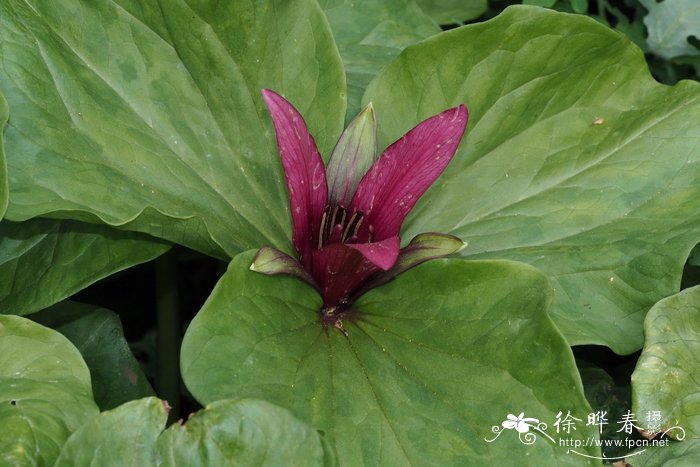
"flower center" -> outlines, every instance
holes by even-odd
[[[354,243],[357,239],[357,233],[364,220],[364,216],[362,212],[356,211],[349,217],[347,211],[343,206],[335,205],[337,206],[327,206],[323,213],[320,225],[318,239],[318,249],[321,249],[324,245],[336,243]]]

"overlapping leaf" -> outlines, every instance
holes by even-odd
[[[589,411],[568,346],[545,313],[551,292],[544,276],[533,268],[513,262],[448,260],[429,262],[401,275],[396,280],[363,296],[356,306],[357,318],[344,324],[347,336],[333,328],[325,329],[319,323],[320,296],[306,284],[290,277],[270,277],[247,270],[253,256],[252,252],[237,256],[188,330],[182,348],[182,370],[186,385],[201,403],[232,397],[260,397],[291,409],[299,418],[329,433],[342,465],[413,465],[428,462],[440,465],[492,465],[511,461],[515,455],[543,465],[586,465],[586,459],[570,453],[542,437],[532,446],[522,445],[516,432],[507,430],[489,444],[506,415],[524,413],[551,425],[560,409],[584,418]],[[571,438],[597,436],[592,428],[580,425]],[[581,448],[581,453],[595,456],[596,448]]]
[[[358,114],[361,99],[367,85],[382,67],[398,55],[404,47],[441,32],[440,28],[427,16],[420,9],[413,0],[322,0],[318,2],[324,10],[329,22],[342,59],[347,78],[348,105],[347,114],[348,120]]]
[[[696,378],[700,373],[700,287],[694,287],[660,301],[649,312],[645,320],[645,346],[632,377],[633,399],[635,412],[641,415],[658,412],[659,419],[656,424],[656,432],[678,426],[683,430],[675,429],[668,433],[672,436],[681,436],[684,432],[691,438],[700,438],[700,381]]]
[[[623,354],[641,348],[643,316],[650,306],[661,298],[677,292],[684,261],[700,235],[700,123],[700,85],[684,81],[671,88],[657,84],[648,73],[642,53],[624,37],[590,19],[532,7],[515,6],[491,21],[453,30],[405,50],[369,87],[364,99],[373,101],[378,116],[381,146],[386,146],[421,119],[462,102],[471,108],[466,140],[443,176],[419,203],[404,224],[405,237],[426,230],[449,232],[470,243],[461,254],[475,258],[505,258],[527,262],[547,272],[556,292],[552,316],[571,344],[604,344]]]
[[[333,457],[318,432],[297,420],[286,411],[263,401],[251,400],[220,401],[201,410],[185,422],[176,423],[164,431],[167,415],[167,404],[156,398],[147,398],[126,403],[93,419],[70,437],[61,452],[55,466],[93,466],[98,459],[100,466],[143,466],[154,465],[177,466],[234,465],[249,466],[253,465],[268,466],[282,465],[321,466],[332,465]]]
[[[486,11],[488,2],[485,0],[417,0],[418,5],[422,8],[424,12],[434,19],[438,24],[446,25],[456,23],[460,23],[477,18]]]
[[[4,221],[0,224],[0,275],[3,279],[0,283],[0,313],[26,315],[56,303],[87,286],[113,273],[152,259],[167,251],[169,246],[166,242],[141,234],[119,231],[105,226],[86,224],[80,222],[43,219],[35,219],[19,223]]]
[[[0,315],[0,424],[2,431],[0,438],[0,465],[52,465],[67,437],[98,412],[92,397],[89,372],[78,351],[65,337],[54,331],[21,317]]]
[[[28,318],[56,330],[68,338],[80,352],[91,373],[92,387],[95,400],[102,410],[111,409],[125,402],[155,394],[154,393],[138,362],[132,353],[124,335],[119,317],[113,311],[91,305],[68,301],[64,301],[38,313],[33,314]]]
[[[111,411],[104,412],[85,424],[70,437],[62,448],[55,465],[68,467],[91,466],[98,462],[100,466],[142,466],[157,465],[155,444],[167,421],[168,406],[154,396],[144,399],[128,402]]]
[[[696,245],[696,246],[691,252],[688,259],[688,263],[693,266],[700,266],[700,245]]]
[[[261,400],[239,399],[218,401],[209,405],[189,419],[184,426],[176,424],[164,432],[157,443],[159,465],[171,466],[192,465],[235,465],[248,466],[252,465],[269,466],[289,465],[294,466],[334,466],[335,456],[332,448],[318,431],[295,418],[288,411]]]
[[[136,2],[129,0],[76,1],[68,4],[35,0],[11,0],[0,3],[0,87],[12,110],[12,120],[5,132],[12,197],[7,216],[15,221],[46,214],[112,224],[162,237],[222,258],[263,242],[284,248],[289,248],[289,221],[285,191],[272,132],[259,93],[261,87],[273,88],[287,97],[306,115],[322,151],[328,154],[342,128],[345,107],[343,70],[325,16],[313,0],[249,2]]]
[[[700,4],[695,0],[640,0],[640,2],[649,12],[644,20],[648,33],[647,41],[650,51],[666,59],[672,59],[676,57],[687,55],[698,55],[700,51],[687,40],[692,37],[700,38]]]

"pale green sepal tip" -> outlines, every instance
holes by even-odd
[[[417,253],[421,256],[431,256],[431,257],[448,255],[459,252],[468,246],[468,242],[464,241],[457,237],[452,235],[440,233],[422,233],[413,238],[408,246],[402,250],[402,254],[413,253]]]
[[[252,271],[268,275],[276,275],[283,274],[295,276],[316,287],[314,280],[310,275],[301,265],[298,261],[285,253],[276,249],[267,246],[261,248],[256,254],[249,268]]]

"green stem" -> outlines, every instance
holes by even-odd
[[[181,329],[177,288],[177,264],[173,249],[155,260],[157,304],[157,326],[158,368],[156,378],[156,388],[160,397],[168,401],[171,407],[169,422],[174,421],[180,414],[180,378],[179,361]]]

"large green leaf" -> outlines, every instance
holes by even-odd
[[[326,444],[320,433],[292,416],[288,411],[264,401],[247,399],[216,401],[195,414],[183,425],[175,424],[165,431],[158,441],[158,465],[173,466],[196,465],[284,466],[330,466],[335,463],[332,448]]]
[[[645,341],[644,348],[632,377],[633,401],[635,412],[641,415],[658,412],[657,429],[679,426],[691,437],[700,438],[700,381],[696,378],[700,373],[700,285],[660,301],[649,312],[645,320]],[[681,431],[677,430],[668,433],[672,436],[680,435]]]
[[[55,465],[75,467],[95,465],[96,460],[100,466],[218,466],[222,465],[261,466],[293,465],[306,466],[332,465],[332,453],[327,451],[321,435],[315,430],[296,419],[287,411],[263,401],[253,400],[229,400],[216,402],[193,415],[186,422],[180,421],[164,431],[168,410],[167,403],[152,397],[126,403],[93,419],[84,425],[67,440]]]
[[[348,119],[358,113],[361,99],[366,87],[383,66],[397,56],[404,47],[440,32],[440,28],[427,16],[420,9],[413,0],[320,0],[319,2],[328,19],[343,62],[347,78],[348,106],[347,113]]]
[[[450,232],[470,243],[461,254],[479,258],[505,258],[527,262],[547,272],[556,290],[552,316],[571,344],[603,344],[622,354],[641,348],[643,316],[654,302],[678,291],[683,263],[700,234],[700,85],[684,81],[673,87],[658,85],[649,74],[642,53],[623,36],[588,18],[533,7],[513,6],[493,20],[450,31],[407,49],[372,82],[363,99],[374,102],[378,118],[380,146],[386,146],[422,119],[461,102],[468,104],[471,117],[464,142],[445,173],[418,204],[404,224],[405,238],[422,231]]]
[[[47,215],[102,222],[152,234],[222,258],[264,242],[291,249],[287,196],[272,129],[259,90],[266,86],[286,95],[306,117],[323,152],[328,154],[341,131],[345,112],[345,85],[341,62],[324,15],[314,0],[289,0],[213,2],[198,0],[174,0],[166,2],[100,1],[48,2],[41,0],[9,0],[0,2],[0,91],[5,94],[13,114],[5,133],[12,197],[7,215],[12,221]]]
[[[485,12],[487,8],[487,0],[416,0],[423,11],[435,20],[439,24],[449,24],[460,23],[477,18]]]
[[[551,292],[545,277],[533,268],[514,262],[448,260],[434,261],[411,270],[386,286],[373,290],[356,303],[357,319],[345,323],[346,336],[334,328],[324,329],[319,321],[320,298],[311,287],[291,277],[270,277],[247,270],[254,255],[250,252],[236,256],[205,305],[188,328],[182,347],[182,371],[186,385],[201,403],[232,397],[258,397],[286,407],[303,420],[327,432],[335,445],[339,461],[344,465],[496,465],[526,456],[537,465],[586,465],[586,460],[552,444],[543,436],[532,446],[521,445],[516,432],[508,430],[491,443],[487,442],[508,414],[525,413],[551,425],[559,409],[584,418],[590,409],[585,400],[570,350],[545,313]],[[590,427],[580,426],[571,438],[596,437]],[[594,455],[596,448],[581,448],[582,453]]]
[[[3,136],[4,128],[9,116],[9,110],[8,105],[2,93],[0,91],[0,220],[3,217],[8,203],[8,195],[9,187],[8,189],[7,167],[4,150]]]
[[[104,226],[71,221],[62,221],[46,219],[35,219],[20,223],[6,221],[0,222],[0,275],[3,279],[0,283],[0,313],[22,315],[32,313],[58,302],[106,276],[140,263],[148,261],[164,253],[170,246],[164,242],[141,234],[120,231]]]
[[[89,372],[79,353],[67,339],[60,334],[22,317],[0,315],[0,424],[2,431],[0,438],[0,465],[52,465],[67,437],[98,411],[92,397]]]
[[[638,0],[649,12],[643,19],[648,31],[647,43],[650,51],[666,59],[670,59],[685,55],[698,55],[700,51],[688,42],[689,37],[700,37],[700,3],[695,0]]]
[[[55,465],[56,467],[103,466],[157,466],[155,444],[167,421],[168,407],[164,402],[154,397],[128,402],[111,411],[101,413],[72,434],[63,447]],[[199,464],[188,464],[194,466]]]
[[[92,305],[68,301],[64,301],[38,313],[32,314],[29,318],[43,325],[53,328],[68,338],[80,352],[91,373],[92,385],[95,401],[102,410],[110,409],[128,401],[155,394],[142,370],[139,363],[133,355],[125,338],[119,317],[112,311]]]

